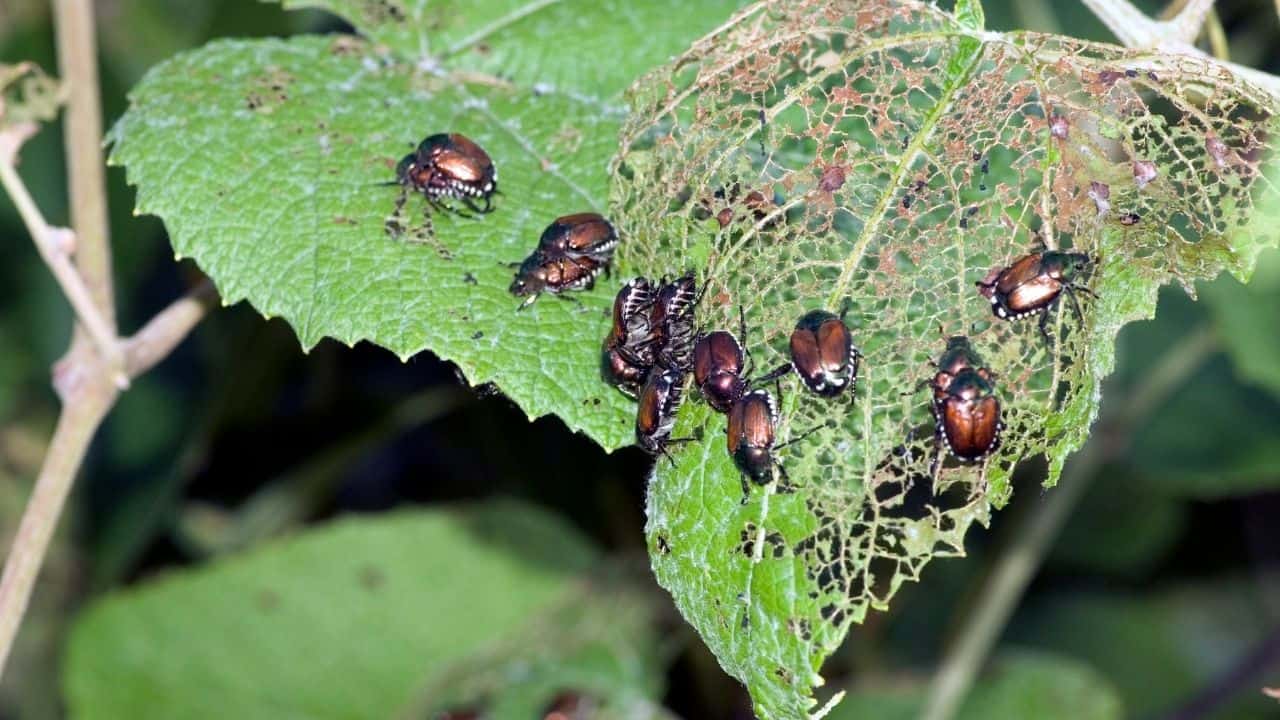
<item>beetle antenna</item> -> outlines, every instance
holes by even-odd
[[[746,356],[746,362],[747,374],[750,375],[750,370],[754,365],[754,361],[750,351],[747,333],[747,327],[745,317],[745,309],[740,303],[738,307],[739,313],[739,326],[740,342]]]

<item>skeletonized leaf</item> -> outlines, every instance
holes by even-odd
[[[1274,98],[1209,62],[1028,33],[981,32],[978,3],[967,3],[965,20],[912,0],[761,2],[634,88],[613,190],[621,228],[634,240],[622,250],[628,264],[658,276],[697,262],[709,288],[698,316],[702,326],[734,328],[739,307],[748,316],[746,344],[758,369],[782,364],[794,321],[810,309],[849,310],[847,319],[864,356],[856,394],[829,401],[807,393],[794,378],[784,380],[779,442],[805,437],[777,453],[790,481],[753,489],[746,504],[724,442],[724,420],[699,403],[686,403],[673,435],[704,438],[675,448],[675,467],[658,463],[648,499],[650,548],[655,573],[731,674],[748,684],[761,718],[796,718],[813,709],[819,667],[870,607],[880,608],[934,556],[962,554],[965,530],[1008,499],[1010,473],[1022,459],[1045,455],[1052,485],[1068,455],[1082,444],[1097,410],[1100,380],[1113,368],[1115,334],[1124,323],[1152,315],[1158,286],[1229,272],[1247,278],[1259,249],[1276,241],[1251,210],[1276,192],[1263,164],[1274,136]],[[981,467],[944,462],[935,477],[930,465],[939,457],[926,382],[948,335],[968,335],[996,378],[1006,426],[999,451]],[[1033,319],[999,321],[974,285],[991,270],[1044,247],[1075,250],[1094,258],[1078,292],[1047,317],[1048,343]]]

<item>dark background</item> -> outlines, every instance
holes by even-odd
[[[63,633],[78,609],[100,593],[252,544],[263,537],[341,514],[499,495],[523,498],[562,513],[604,547],[621,554],[643,555],[643,497],[648,458],[632,448],[608,455],[552,418],[532,423],[500,394],[464,388],[450,365],[424,353],[403,364],[388,352],[365,344],[350,350],[327,340],[305,356],[285,322],[264,320],[243,303],[213,313],[176,352],[126,393],[97,438],[55,542],[16,653],[0,687],[0,717],[52,718],[61,714],[56,671]],[[1134,717],[1166,717],[1199,695],[1209,708],[1179,717],[1280,717],[1280,706],[1260,696],[1261,685],[1280,685],[1280,392],[1241,374],[1241,357],[1219,351],[1133,434],[1130,449],[1099,473],[1005,635],[1006,642],[1063,652],[1092,662],[1120,689]],[[11,536],[58,411],[47,370],[66,348],[72,316],[6,198],[0,204],[0,528]],[[958,623],[1015,517],[1045,502],[1034,467],[1022,476],[1011,507],[998,514],[992,529],[969,535],[970,559],[935,561],[921,584],[904,587],[891,613],[873,615],[832,662],[826,676],[928,673]],[[215,37],[346,31],[332,16],[243,0],[117,0],[99,2],[103,97],[108,125],[124,111],[126,92],[154,62]],[[1221,279],[1209,302],[1191,303],[1180,289],[1164,292],[1157,320],[1128,327],[1120,336],[1118,373],[1106,386],[1104,407],[1117,402],[1189,329],[1202,326],[1266,337],[1280,330],[1280,263],[1272,252],[1250,291]],[[159,220],[132,216],[132,194],[119,167],[108,171],[120,326],[129,333],[198,280],[190,262],[175,263]],[[692,634],[669,671],[668,707],[689,718],[749,718],[746,693],[720,671]],[[1271,0],[1223,0],[1218,7],[1234,61],[1280,72],[1280,23]],[[987,1],[988,24],[998,29],[1025,27],[1105,40],[1109,34],[1076,2]],[[0,59],[30,59],[57,73],[47,2],[0,0]],[[51,223],[67,223],[61,126],[53,122],[24,149],[21,172]],[[1193,672],[1171,667],[1155,639],[1182,630],[1225,662]],[[1197,635],[1192,619],[1221,620],[1244,593],[1259,600],[1249,614],[1231,613],[1231,630]],[[249,523],[251,508],[283,507],[292,521],[264,528]]]

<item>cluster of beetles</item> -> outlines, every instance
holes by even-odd
[[[702,296],[693,272],[656,282],[640,276],[624,284],[614,299],[611,325],[602,346],[601,371],[604,380],[638,402],[635,429],[637,443],[651,455],[667,454],[675,421],[688,376],[709,407],[727,415],[727,450],[743,477],[744,502],[752,482],[763,485],[786,473],[774,452],[809,435],[815,427],[782,444],[776,443],[778,416],[776,396],[760,386],[773,383],[780,394],[780,378],[793,372],[809,392],[828,400],[854,390],[861,356],[845,318],[847,307],[838,314],[820,308],[799,317],[789,340],[789,362],[756,378],[751,377],[751,360],[743,345],[747,327],[741,309],[739,335],[723,329],[707,331],[697,326],[694,312]],[[999,447],[1003,426],[995,374],[986,368],[967,336],[952,336],[935,364],[936,373],[920,386],[931,388],[937,452],[930,474],[938,471],[943,447],[961,462],[982,462]],[[566,291],[592,288],[598,276],[609,271],[619,238],[613,226],[598,213],[577,213],[556,218],[543,232],[531,254],[518,267],[509,292],[524,299],[516,309],[525,309],[544,292],[559,296]],[[467,137],[456,133],[431,135],[398,163],[396,184],[404,188],[395,208],[400,212],[409,191],[423,194],[430,209],[463,212],[445,203],[456,199],[472,212],[488,213],[497,187],[497,172],[488,154]],[[1095,262],[1086,254],[1048,250],[1024,255],[1007,266],[998,266],[975,285],[998,319],[1012,321],[1038,315],[1040,334],[1050,343],[1048,313],[1068,297],[1078,319],[1082,317],[1076,292],[1094,295],[1080,280]]]

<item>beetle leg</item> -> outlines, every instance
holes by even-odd
[[[796,488],[791,483],[789,475],[782,464],[775,460],[774,464],[779,476],[775,490],[780,493],[790,493],[794,492]]]
[[[540,293],[535,292],[527,298],[518,306],[516,310],[517,312],[522,311],[526,308],[533,304],[537,299]]]
[[[1047,328],[1047,323],[1049,315],[1049,309],[1045,308],[1040,314],[1041,316],[1039,322],[1039,330],[1045,341],[1047,346],[1053,346],[1053,339]]]
[[[1073,290],[1084,293],[1096,299],[1098,296],[1093,290],[1083,284],[1071,283],[1065,287],[1067,287]]]
[[[1070,285],[1066,285],[1063,289],[1071,303],[1073,311],[1076,317],[1078,323],[1083,323],[1083,317],[1081,309],[1077,299],[1075,296],[1074,287]]]
[[[673,469],[676,467],[676,463],[672,455],[667,451],[666,447],[662,447],[660,451],[663,456],[668,460],[670,464]]]
[[[984,459],[981,464],[979,470],[979,479],[974,488],[974,494],[969,498],[972,500],[985,494],[987,489],[987,472],[988,462]]]
[[[824,424],[819,424],[810,428],[797,437],[792,438],[785,442],[775,446],[775,449],[781,449],[799,442],[805,439],[818,430],[824,427]]]
[[[908,430],[903,447],[903,456],[905,459],[908,466],[914,463],[914,456],[911,450],[911,448],[915,441],[916,429],[913,425]]]
[[[405,228],[400,223],[397,217],[393,216],[388,218],[384,223],[384,230],[392,239],[398,239],[403,233]]]
[[[934,411],[935,419],[934,439],[935,449],[934,457],[930,463],[929,474],[932,486],[937,487],[940,472],[946,450],[949,449],[949,443],[946,438],[941,419],[936,410]]]
[[[899,397],[904,397],[916,394],[921,390],[931,385],[933,382],[933,378],[927,378],[918,382],[913,390],[901,393],[900,393]]]
[[[751,384],[764,384],[776,381],[780,378],[790,373],[793,369],[791,363],[786,363],[776,368],[755,381]]]
[[[474,213],[481,215],[491,212],[491,203],[487,197],[484,209],[477,206],[471,197],[464,196],[462,199],[463,204]]]
[[[740,473],[740,477],[743,496],[740,504],[745,506],[748,502],[750,497],[750,484],[745,473]]]

